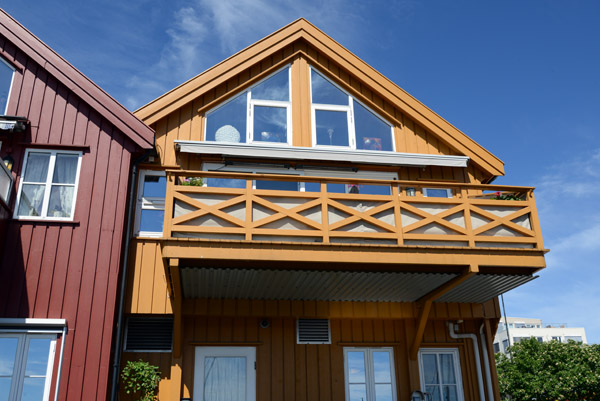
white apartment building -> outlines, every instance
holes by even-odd
[[[561,342],[567,342],[571,340],[588,344],[584,327],[569,327],[564,323],[542,323],[542,319],[531,318],[509,317],[502,317],[500,321],[493,345],[495,352],[507,353],[507,348],[525,338],[535,338],[540,342],[548,342],[554,340]]]

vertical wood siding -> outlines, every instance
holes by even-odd
[[[12,115],[26,116],[30,122],[30,129],[3,144],[2,153],[10,150],[15,162],[14,172],[21,172],[26,143],[90,147],[83,154],[74,221],[61,223],[10,221],[0,267],[0,317],[41,318],[63,318],[67,320],[69,331],[66,339],[59,400],[106,400],[118,278],[121,255],[131,154],[135,149],[131,141],[27,56],[0,37],[0,54],[21,69],[15,75],[8,112]],[[12,195],[13,208],[16,195]]]
[[[292,312],[291,303],[286,301],[264,303],[251,314],[244,316],[241,311],[247,301],[205,301],[207,310],[233,314],[228,316],[187,315],[184,319],[184,346],[181,366],[183,370],[181,380],[170,378],[172,361],[169,353],[125,353],[123,364],[128,360],[144,359],[158,366],[163,374],[159,390],[159,400],[168,400],[173,391],[172,386],[180,386],[181,397],[189,397],[193,394],[194,356],[195,346],[242,345],[246,343],[257,348],[257,399],[263,401],[285,400],[290,401],[326,400],[341,401],[345,399],[343,348],[347,346],[393,346],[398,400],[409,401],[410,393],[418,379],[418,364],[408,358],[416,322],[413,317],[394,318],[366,317],[369,305],[363,304],[364,308],[357,308],[358,304],[346,303],[355,309],[362,309],[361,318],[331,318],[331,345],[305,345],[296,343],[296,316],[281,316],[266,314],[267,309]],[[466,401],[478,401],[476,372],[473,345],[470,340],[456,340],[449,337],[444,319],[434,316],[428,323],[425,331],[423,347],[449,347],[459,349],[461,372]],[[465,320],[460,331],[478,333],[481,319],[474,319],[472,312],[476,309],[483,310],[480,304],[458,313]],[[306,302],[302,305],[296,304],[297,310],[308,312],[317,304]],[[268,318],[271,323],[269,328],[263,329],[258,326],[261,318]],[[250,311],[253,305],[246,305]]]

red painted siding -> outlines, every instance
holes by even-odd
[[[126,208],[126,200],[132,153],[139,149],[129,138],[36,62],[0,35],[0,54],[17,67],[7,114],[25,116],[30,120],[30,127],[25,133],[3,138],[2,155],[10,153],[15,161],[14,173],[17,186],[25,150],[32,144],[49,144],[59,146],[81,146],[84,150],[76,203],[74,222],[61,223],[27,222],[5,219],[6,231],[5,249],[0,259],[0,317],[63,318],[67,320],[69,331],[66,339],[59,399],[72,401],[81,400],[106,400],[110,369],[111,347]],[[14,207],[16,194],[12,194],[11,206]]]

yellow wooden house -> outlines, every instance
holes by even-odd
[[[160,366],[159,400],[305,401],[499,400],[492,342],[500,315],[498,295],[534,279],[534,273],[545,267],[545,253],[532,188],[492,185],[493,179],[504,174],[503,162],[304,19],[300,19],[236,54],[139,109],[135,115],[155,129],[157,155],[140,165],[124,310],[125,322],[122,361],[143,359]]]

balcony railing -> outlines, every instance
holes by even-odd
[[[400,181],[313,177],[308,176],[167,170],[167,191],[164,235],[168,238],[182,237],[188,238],[229,239],[256,241],[281,241],[335,243],[478,247],[491,247],[544,249],[533,194],[533,188],[469,184],[434,181]],[[349,193],[332,192],[341,188],[349,189]]]

